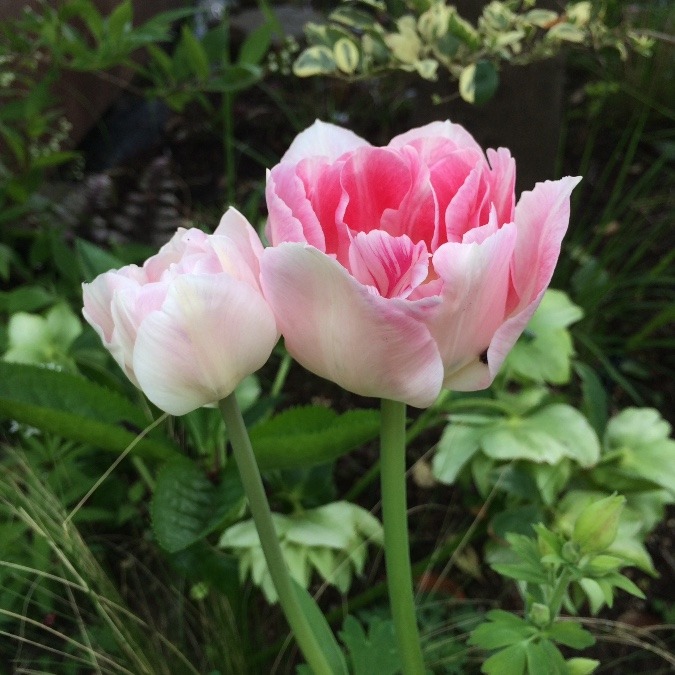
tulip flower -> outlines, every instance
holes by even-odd
[[[130,380],[159,408],[173,415],[181,415],[204,405],[216,403],[230,394],[242,379],[262,366],[268,359],[279,335],[273,313],[262,295],[259,283],[259,261],[262,245],[256,233],[244,217],[231,208],[223,217],[214,234],[208,235],[200,230],[180,228],[170,241],[140,267],[132,265],[104,273],[88,284],[83,284],[84,315]]]
[[[305,368],[355,393],[426,407],[432,404],[443,388],[466,391],[487,388],[538,305],[550,281],[568,223],[571,192],[580,179],[572,177],[539,183],[515,203],[515,162],[506,148],[484,151],[463,127],[449,122],[435,122],[395,137],[386,147],[374,147],[351,131],[319,121],[298,135],[282,159],[268,174],[266,193],[269,214],[267,236],[272,245],[261,256],[261,278],[264,294],[274,311],[288,351]]]

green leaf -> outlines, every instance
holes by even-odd
[[[566,384],[570,377],[570,360],[573,353],[572,339],[567,327],[582,318],[583,313],[579,307],[573,304],[564,292],[549,289],[545,294],[539,307],[528,324],[525,331],[507,357],[505,364],[508,373],[526,381],[547,382],[554,384]]]
[[[122,38],[124,34],[130,32],[133,19],[133,10],[131,0],[125,0],[115,7],[106,19],[106,23],[108,30],[108,37],[114,43],[118,43]]]
[[[79,261],[82,277],[85,282],[90,282],[97,276],[112,269],[118,269],[124,266],[124,262],[103,249],[93,244],[82,239],[78,238],[76,241],[76,249]]]
[[[204,81],[209,78],[210,70],[210,66],[207,54],[203,46],[188,25],[184,24],[181,31],[181,35],[178,47],[187,67],[191,74],[195,75],[199,80]]]
[[[579,44],[584,42],[587,34],[581,29],[569,23],[563,22],[564,23],[559,23],[550,28],[545,37],[550,40],[557,40],[575,43]]]
[[[334,73],[337,69],[332,50],[325,46],[321,45],[306,48],[298,57],[293,65],[293,72],[296,77],[308,77],[320,75],[325,75]]]
[[[494,459],[505,460],[523,459],[538,462],[555,464],[565,457],[569,457],[585,468],[597,463],[600,453],[600,444],[594,431],[584,416],[573,407],[565,404],[552,404],[525,418],[513,418],[502,420],[486,428],[481,444],[485,454]]]
[[[559,650],[548,640],[543,639],[539,642],[530,642],[526,645],[527,667],[529,675],[537,675],[541,674],[552,675],[566,675],[566,667],[564,659]]]
[[[592,634],[575,621],[571,620],[567,621],[556,621],[548,630],[549,637],[555,641],[566,646],[577,649],[584,649],[595,644],[595,639]]]
[[[401,665],[398,644],[393,624],[391,621],[375,619],[369,624],[368,635],[359,621],[355,617],[348,615],[345,620],[339,637],[347,648],[352,666],[352,675],[395,675],[400,672]]]
[[[453,484],[461,470],[480,448],[481,439],[484,432],[482,427],[471,427],[458,424],[450,424],[445,429],[437,446],[432,465],[433,474],[436,479],[447,484]]]
[[[21,311],[28,312],[39,310],[54,302],[55,296],[44,288],[37,286],[23,286],[12,291],[0,291],[0,310],[4,311],[11,314]]]
[[[589,675],[595,671],[600,664],[600,661],[591,659],[575,657],[567,660],[566,663],[567,668],[566,675]]]
[[[526,672],[526,648],[524,644],[519,642],[508,647],[498,652],[485,661],[482,666],[481,671],[487,675],[524,675]]]
[[[75,375],[32,366],[0,362],[0,417],[17,421],[61,437],[89,444],[97,448],[119,453],[126,449],[148,422],[139,409],[118,394]],[[145,438],[134,447],[134,453],[142,457],[158,459],[168,459],[179,454],[168,442]],[[134,429],[133,433],[126,429],[130,426]]]
[[[238,63],[242,65],[246,64],[255,66],[259,65],[269,48],[273,32],[273,25],[269,22],[258,27],[249,34],[244,41],[240,49],[238,57]]]
[[[293,585],[303,611],[318,643],[321,647],[334,675],[349,675],[349,673],[344,656],[334,636],[322,611],[309,593],[296,582],[292,580]]]
[[[536,628],[520,617],[502,610],[492,610],[486,614],[488,621],[478,625],[471,633],[467,643],[487,650],[496,649],[519,643],[530,638],[537,632]]]
[[[359,50],[356,44],[351,40],[347,38],[340,38],[333,47],[333,58],[339,70],[347,74],[351,74],[355,72],[358,66],[360,57]]]
[[[585,415],[593,428],[600,437],[606,427],[608,415],[609,399],[607,392],[596,370],[584,363],[574,363],[574,369],[581,381],[582,401],[581,410]]]
[[[204,538],[217,529],[233,521],[241,514],[245,501],[243,490],[235,465],[231,462],[220,474],[216,483],[212,482],[198,466],[187,460],[182,459],[166,464],[158,474],[156,486],[152,501],[152,516],[154,532],[160,545],[167,551],[172,553],[185,549]]]
[[[213,92],[227,93],[240,91],[249,88],[258,82],[262,76],[262,72],[260,68],[256,66],[248,64],[240,64],[223,67],[206,82],[202,87],[204,91]]]
[[[267,421],[254,427],[250,431],[251,442],[261,469],[266,470],[305,466],[331,461],[377,437],[379,430],[379,412],[375,410],[351,410],[340,415],[327,408],[306,406],[287,410]]]
[[[476,105],[480,105],[488,101],[493,96],[497,89],[499,84],[499,75],[497,70],[492,62],[484,60],[480,60],[465,67],[460,74],[459,83],[459,91],[462,98],[466,101]]]

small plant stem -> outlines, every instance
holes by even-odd
[[[247,431],[238,405],[234,393],[221,400],[219,406],[227,428],[234,455],[256,527],[271,577],[278,595],[279,601],[300,648],[310,667],[316,675],[332,675],[332,671],[308,621],[301,607],[279,544],[267,498]]]
[[[548,604],[550,612],[551,622],[552,624],[557,618],[560,613],[565,595],[571,579],[571,575],[568,569],[564,569],[556,583]]]
[[[274,398],[280,395],[289,372],[292,361],[292,357],[285,351],[282,358],[275,378],[270,391],[270,396]]]
[[[406,407],[404,403],[383,399],[381,405],[381,478],[385,555],[390,605],[402,661],[402,671],[404,675],[424,675],[425,671],[415,613],[407,522],[405,446]]]

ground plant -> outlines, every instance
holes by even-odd
[[[94,0],[34,3],[0,27],[0,673],[298,674],[341,675],[668,673],[675,667],[672,541],[675,509],[673,199],[674,189],[673,8],[666,2],[579,1],[552,10],[532,0],[481,3],[475,14],[440,0],[348,0],[301,8],[299,3],[185,2],[139,23],[136,2],[124,0],[105,13]],[[481,143],[479,129],[448,120],[447,104],[477,111],[502,106],[502,78],[552,59],[563,69],[554,175],[515,189],[527,157]],[[63,80],[84,72],[118,90],[121,101],[77,144],[60,94]],[[156,120],[157,135],[136,130],[133,112]]]

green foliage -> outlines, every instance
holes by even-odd
[[[379,413],[375,410],[350,410],[340,415],[328,408],[317,406],[304,406],[286,410],[270,419],[251,428],[250,433],[251,440],[260,468],[264,470],[299,467],[331,461],[369,441],[376,437],[379,431]]]
[[[575,609],[572,597],[574,589],[581,589],[588,597],[594,612],[604,603],[612,604],[615,587],[640,597],[644,595],[630,580],[618,571],[630,561],[611,549],[617,536],[625,498],[614,495],[602,499],[590,501],[577,512],[570,535],[554,531],[541,524],[535,526],[536,537],[519,534],[508,534],[509,553],[506,562],[492,562],[492,567],[502,575],[518,581],[525,608],[523,618],[502,610],[493,610],[487,613],[485,622],[472,631],[468,644],[495,652],[483,663],[482,672],[491,674],[537,675],[542,672],[571,673],[593,671],[598,663],[587,659],[566,661],[557,645],[583,650],[595,643],[594,637],[577,622],[558,618],[564,603]]]
[[[0,362],[0,418],[17,421],[65,438],[89,444],[97,448],[120,453],[135,441],[137,435],[149,424],[136,406],[118,394],[79,376],[27,365]],[[177,451],[169,441],[143,437],[135,446],[134,451],[138,456],[157,459],[167,459],[177,456]],[[131,433],[128,428],[136,429]]]
[[[347,649],[351,666],[350,672],[354,675],[371,675],[376,672],[380,675],[394,675],[400,671],[400,659],[397,641],[393,624],[390,620],[375,619],[369,623],[367,634],[361,623],[354,616],[347,616],[343,624],[339,637]]]
[[[75,364],[69,353],[72,344],[82,331],[82,326],[79,319],[66,304],[60,303],[51,308],[45,316],[23,312],[14,313],[10,318],[7,329],[8,339],[8,348],[3,357],[4,361],[19,363],[42,365],[48,365],[56,368],[72,371],[76,370]]]
[[[288,516],[278,513],[272,514],[284,557],[294,580],[305,589],[309,586],[312,572],[316,571],[325,582],[334,586],[343,593],[348,592],[354,573],[361,575],[365,567],[367,542],[382,545],[382,528],[376,518],[359,506],[346,502],[334,502],[317,508],[301,511]],[[219,542],[221,547],[232,550],[239,559],[240,578],[244,580],[249,574],[253,582],[260,587],[269,602],[275,602],[277,598],[267,567],[254,521],[248,520],[229,527],[222,535]]]
[[[186,459],[182,459],[165,464],[158,474],[152,501],[152,515],[153,529],[158,542],[167,552],[174,553],[180,551],[203,539],[213,532],[236,520],[243,512],[245,499],[239,475],[234,464],[230,464],[217,476],[210,478],[196,465]]]
[[[588,2],[570,3],[561,14],[550,10],[533,9],[530,2],[491,2],[485,5],[476,26],[460,16],[456,7],[441,0],[418,3],[375,3],[369,0],[342,2],[330,13],[326,24],[307,24],[305,29],[308,45],[297,57],[292,70],[297,77],[330,75],[346,79],[369,77],[396,70],[417,73],[422,79],[436,81],[442,67],[452,79],[458,80],[459,92],[465,101],[479,105],[493,96],[499,85],[498,71],[501,64],[521,65],[552,57],[570,45],[601,51],[610,47],[626,57],[629,50],[648,51],[651,43],[636,37],[628,28],[611,30],[605,25],[602,11]]]
[[[570,378],[571,357],[574,355],[571,335],[567,329],[572,324],[581,319],[583,315],[581,309],[572,303],[567,295],[561,291],[549,289],[545,294],[540,305],[530,321],[524,334],[507,357],[503,369],[507,376],[527,382],[532,381],[540,383],[567,384]]]

